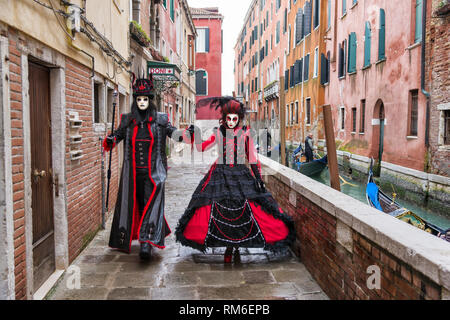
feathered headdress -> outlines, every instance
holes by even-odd
[[[245,114],[245,108],[243,104],[234,97],[226,96],[222,96],[218,97],[210,97],[198,100],[196,104],[196,111],[201,108],[208,107],[216,110],[220,109],[221,115],[232,113],[236,113],[242,118]]]

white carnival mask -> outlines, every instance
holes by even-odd
[[[226,119],[226,123],[228,127],[228,128],[233,129],[236,127],[239,121],[239,117],[238,114],[231,113],[227,115]]]
[[[147,96],[139,96],[136,98],[136,102],[139,109],[143,111],[147,109],[149,105],[149,97]]]

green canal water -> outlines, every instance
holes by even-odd
[[[419,216],[433,224],[444,229],[450,228],[450,215],[445,215],[431,211],[430,209],[423,207],[411,202],[396,198],[396,202],[407,208]],[[349,183],[343,183],[341,179],[341,192],[342,192],[362,202],[367,203],[365,191],[366,187],[366,183],[361,181],[355,180],[350,177],[345,175],[341,172],[340,174],[343,179]],[[329,173],[327,169],[324,169],[320,175],[316,175],[311,177],[313,179],[329,186],[330,184]],[[393,191],[389,190],[384,190],[386,194],[391,195]],[[348,184],[351,183],[352,185]]]

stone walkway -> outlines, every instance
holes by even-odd
[[[126,254],[108,248],[109,228],[112,219],[109,219],[107,229],[99,232],[91,243],[75,260],[69,269],[47,295],[46,299],[99,299],[142,299],[169,300],[198,299],[202,300],[221,299],[301,299],[328,299],[306,269],[290,251],[277,255],[257,249],[241,250],[242,260],[241,265],[223,265],[223,249],[210,250],[205,254],[183,246],[176,242],[173,233],[166,238],[166,250],[155,249],[152,261],[145,263],[138,260],[139,243],[132,244],[132,254]],[[166,218],[172,230],[175,230],[178,220],[188,203],[193,191],[203,176],[207,173],[208,167],[204,165],[189,167],[169,163],[168,178],[166,184]],[[80,270],[80,289],[70,289],[73,279],[71,270]]]

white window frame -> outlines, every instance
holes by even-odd
[[[316,47],[314,51],[314,63],[313,78],[317,78],[318,77],[319,61],[319,47]]]
[[[197,35],[197,37],[195,39],[195,53],[207,53],[206,50],[206,31],[204,34],[204,38],[203,36],[204,41],[203,42],[203,47],[204,45],[203,51],[198,51],[198,45],[197,45],[199,42],[201,37],[200,36],[199,30],[204,30],[208,29],[208,27],[204,27],[198,26],[200,27],[196,27]]]

